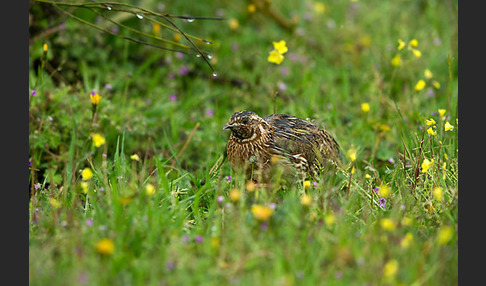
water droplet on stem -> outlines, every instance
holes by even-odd
[[[195,21],[195,19],[191,18],[185,20],[190,23],[191,23]]]
[[[137,13],[136,15],[138,17],[136,18],[143,19],[143,15]]]

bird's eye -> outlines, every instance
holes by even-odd
[[[248,124],[248,120],[249,119],[246,118],[242,119],[242,124]]]

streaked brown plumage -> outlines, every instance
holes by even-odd
[[[247,176],[256,179],[255,173],[261,171],[262,176],[268,176],[268,169],[277,162],[288,171],[295,170],[302,175],[310,177],[315,175],[324,169],[329,162],[334,162],[339,151],[339,145],[327,131],[319,128],[311,122],[292,116],[284,114],[273,114],[262,118],[253,112],[249,111],[240,111],[233,114],[223,128],[225,130],[232,130],[226,147],[227,155],[232,169],[236,172],[245,171]]]

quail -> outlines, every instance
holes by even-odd
[[[257,173],[267,181],[271,175],[270,168],[275,165],[283,166],[284,170],[307,177],[314,177],[337,159],[339,151],[339,146],[335,139],[325,130],[308,121],[286,114],[272,114],[263,118],[251,111],[241,111],[233,113],[228,122],[223,126],[223,130],[231,130],[226,149],[228,159],[234,172],[245,172],[248,178],[258,181]]]

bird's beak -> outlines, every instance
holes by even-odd
[[[233,125],[232,125],[228,123],[227,123],[223,126],[223,130],[230,130],[235,126]]]

